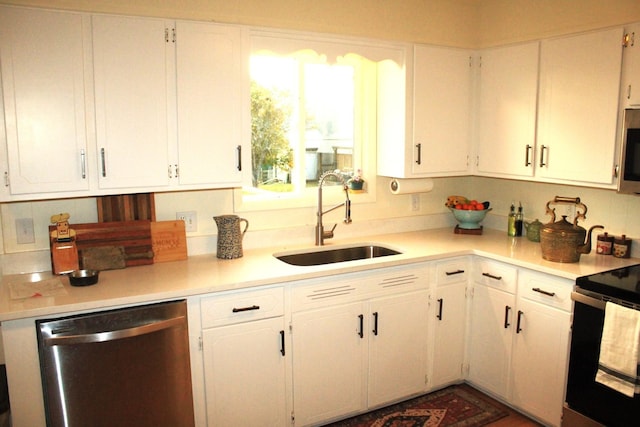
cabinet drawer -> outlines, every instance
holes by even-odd
[[[251,321],[278,316],[282,316],[284,312],[284,294],[283,287],[226,293],[201,299],[202,328],[206,328]]]
[[[438,286],[453,283],[466,282],[470,276],[470,265],[467,258],[458,258],[439,262],[436,265],[436,282]]]
[[[473,277],[475,282],[479,283],[514,294],[515,294],[517,286],[517,268],[512,266],[495,261],[484,259],[476,259],[474,263]]]
[[[569,280],[529,271],[521,271],[520,274],[518,290],[520,298],[524,298],[567,311],[571,311],[571,293],[573,288],[574,282]]]

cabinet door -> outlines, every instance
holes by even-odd
[[[464,359],[466,320],[466,281],[443,286],[439,286],[436,291],[435,308],[432,312],[435,322],[433,368],[431,386],[433,388],[459,381],[463,376],[462,368]]]
[[[520,326],[516,332],[514,345],[511,392],[512,404],[553,425],[560,426],[567,369],[567,357],[569,344],[570,322],[570,313],[525,299],[519,299],[515,322]]]
[[[471,312],[469,363],[469,380],[480,387],[506,399],[508,395],[508,382],[510,369],[511,351],[515,302],[515,296],[492,287],[475,284]]]
[[[213,426],[271,426],[278,427],[288,424],[286,417],[285,364],[283,336],[284,332],[284,321],[282,317],[203,330],[203,349],[207,414],[207,424]]]
[[[101,189],[133,187],[167,186],[170,178],[169,169],[171,163],[170,143],[175,144],[175,119],[169,120],[169,107],[173,102],[175,87],[174,79],[175,54],[171,23],[158,19],[97,15],[92,17],[93,35],[97,143],[98,155],[99,185]]]
[[[623,106],[630,108],[636,108],[640,107],[640,24],[633,24],[625,27],[625,47],[623,51],[622,92]]]
[[[365,315],[363,302],[295,313],[292,318],[293,331],[292,338],[294,409],[296,425],[318,424],[323,421],[339,416],[362,411],[366,408],[366,397],[364,391],[366,383],[365,372],[368,335],[364,329]]]
[[[177,92],[179,181],[181,185],[216,184],[223,186],[237,185],[241,183],[242,173],[241,155],[243,120],[243,83],[248,87],[249,78],[246,63],[243,59],[241,28],[209,24],[177,22]]]
[[[0,55],[9,169],[8,178],[11,194],[48,193],[88,190],[85,103],[85,27],[88,31],[88,17],[79,14],[7,7],[0,7]]]
[[[481,52],[479,72],[479,91],[477,117],[478,146],[477,173],[483,175],[532,177],[534,172],[533,168],[535,140],[538,79],[539,43],[533,42],[524,44],[490,49]]]
[[[471,83],[472,79],[471,66],[471,52],[464,50],[423,46],[416,46],[414,50],[413,102],[414,106],[413,122],[414,138],[414,160],[412,164],[413,172],[418,175],[425,174],[443,176],[463,175],[468,173],[468,165],[470,145]]]
[[[371,300],[369,314],[369,345],[368,406],[373,407],[424,391],[427,386],[428,300],[428,291],[419,292]]]
[[[543,41],[541,47],[539,120],[538,125],[538,154],[536,175],[543,178],[599,184],[609,184],[613,183],[614,159],[619,99],[623,30],[620,28]]]

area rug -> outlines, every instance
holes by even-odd
[[[441,390],[390,406],[328,425],[328,427],[470,427],[483,426],[507,416],[508,412],[466,390],[464,385],[454,385]]]

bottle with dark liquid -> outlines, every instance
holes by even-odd
[[[523,209],[521,204],[520,204],[516,215],[515,218],[515,236],[522,236],[523,228]]]

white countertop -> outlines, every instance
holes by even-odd
[[[101,272],[97,285],[82,287],[71,287],[66,277],[61,278],[64,288],[59,295],[11,299],[8,283],[34,281],[52,278],[51,272],[16,276],[3,276],[0,288],[0,321],[39,317],[137,304],[230,290],[281,283],[317,277],[347,273],[463,255],[477,255],[573,280],[578,277],[612,269],[640,263],[640,258],[623,259],[595,254],[582,255],[578,263],[557,263],[543,260],[539,243],[530,242],[524,237],[514,238],[501,231],[485,229],[483,235],[458,235],[450,228],[373,236],[365,239],[339,239],[328,241],[325,247],[364,242],[382,244],[401,251],[401,255],[317,266],[291,266],[273,257],[273,253],[316,248],[311,244],[303,247],[277,246],[266,249],[245,250],[242,258],[231,260],[219,260],[214,254],[193,256],[186,260]]]

